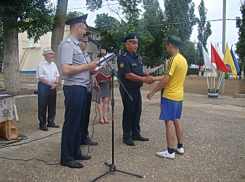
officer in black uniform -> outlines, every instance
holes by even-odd
[[[138,47],[138,41],[136,33],[131,33],[123,39],[122,43],[125,43],[125,49],[122,53],[118,58],[117,62],[118,68],[118,76],[122,83],[125,87],[133,99],[132,102],[129,97],[121,85],[119,88],[123,103],[124,108],[122,124],[123,128],[123,142],[128,145],[133,146],[136,144],[132,140],[144,141],[148,141],[150,139],[145,138],[140,135],[140,119],[142,107],[142,100],[141,95],[140,88],[143,84],[143,82],[150,84],[154,82],[152,76],[143,77],[146,75],[143,69],[141,60],[136,52]]]

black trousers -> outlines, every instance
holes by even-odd
[[[47,121],[48,119],[48,124],[54,124],[54,121],[56,113],[56,89],[49,89],[52,88],[48,85],[44,84],[43,83],[39,81],[38,84],[38,116],[39,122],[40,120],[39,126],[42,127],[46,125],[46,117],[47,107],[48,109],[48,114]]]
[[[88,129],[90,118],[91,105],[91,101],[92,93],[90,92],[88,92],[87,95],[85,109],[85,115],[83,116],[84,118],[84,125],[82,135],[81,143],[85,143],[87,139],[88,141],[89,139],[88,135],[89,135]]]
[[[124,109],[123,112],[123,118],[122,122],[123,132],[123,139],[130,139],[131,137],[135,137],[140,136],[140,121],[142,106],[142,100],[141,95],[140,88],[133,88],[135,89],[126,88],[128,92],[131,96],[133,99],[133,101],[131,101],[129,97],[123,88],[120,85],[120,88],[119,88],[122,99]]]

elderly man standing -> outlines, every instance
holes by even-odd
[[[142,107],[142,100],[141,95],[140,88],[143,84],[143,82],[150,84],[154,82],[152,76],[143,77],[147,74],[143,71],[142,62],[139,57],[136,53],[138,46],[138,41],[136,33],[131,33],[123,39],[123,43],[125,43],[125,49],[122,53],[118,58],[117,62],[118,68],[118,74],[119,78],[126,89],[133,99],[133,101],[130,99],[126,92],[121,85],[119,89],[121,95],[124,108],[123,113],[123,118],[122,122],[123,130],[123,142],[130,146],[134,146],[135,144],[132,140],[143,141],[147,141],[150,139],[145,138],[140,135],[140,119]]]
[[[58,56],[62,74],[62,77],[64,80],[63,90],[65,98],[65,120],[63,126],[62,132],[61,151],[61,165],[66,166],[73,168],[81,168],[84,166],[75,160],[87,160],[92,157],[83,155],[80,149],[80,145],[84,126],[84,120],[85,108],[87,93],[87,88],[90,82],[90,73],[93,73],[98,64],[97,59],[91,62],[87,63],[83,56],[83,53],[80,47],[79,39],[83,38],[83,37],[86,32],[86,22],[87,14],[77,18],[71,19],[66,21],[66,24],[70,25],[70,34],[59,44],[58,51]]]
[[[158,152],[156,154],[157,156],[165,158],[174,159],[175,155],[174,150],[180,154],[184,154],[183,141],[183,128],[179,118],[181,118],[183,102],[184,84],[188,68],[187,60],[180,54],[179,50],[179,46],[181,43],[181,39],[174,35],[170,35],[166,41],[166,48],[171,57],[168,59],[167,66],[164,76],[154,77],[155,81],[160,81],[158,85],[150,92],[148,93],[147,98],[150,99],[155,93],[164,88],[164,91],[161,100],[161,112],[159,118],[160,119],[165,121],[167,143],[168,147],[166,151]],[[177,137],[178,143],[177,147],[174,147],[175,132]]]
[[[50,127],[59,128],[59,126],[54,123],[54,121],[56,113],[56,88],[58,85],[59,76],[60,76],[56,65],[53,61],[54,57],[54,52],[49,48],[45,48],[42,55],[44,56],[45,60],[39,63],[37,68],[36,77],[39,80],[38,85],[38,118],[40,122],[39,125],[39,129],[44,131],[48,131],[48,129],[46,126],[46,114],[47,108],[48,106],[48,124],[47,126]]]

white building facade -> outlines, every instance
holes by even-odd
[[[49,32],[42,36],[40,38],[37,43],[34,43],[33,39],[28,39],[27,37],[27,33],[25,32],[23,33],[19,33],[19,55],[20,73],[23,74],[35,74],[36,72],[37,67],[39,63],[40,62],[44,60],[44,58],[42,55],[43,49],[47,47],[51,47],[51,42],[52,32]],[[89,43],[86,52],[88,53],[91,59],[92,60],[98,56],[99,52],[96,45],[90,42]],[[86,31],[91,32],[91,33],[90,37],[94,40],[99,40],[100,38],[100,31],[97,29],[92,27],[88,27]],[[64,36],[65,39],[68,35],[70,31],[70,27],[69,25],[65,25]],[[105,53],[105,50],[102,50],[103,53]],[[116,65],[113,65],[114,68],[116,68]],[[116,60],[115,56],[114,59]],[[117,61],[112,61],[115,62]]]

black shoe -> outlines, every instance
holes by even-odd
[[[132,137],[132,140],[137,141],[149,141],[149,138],[145,138],[140,135],[136,137]]]
[[[48,131],[48,129],[45,125],[41,127],[38,128],[43,131]]]
[[[131,146],[135,146],[135,143],[131,140],[133,139],[123,139],[123,142],[128,145]]]
[[[61,126],[54,124],[48,124],[47,127],[59,128]]]
[[[60,162],[62,166],[67,166],[71,168],[83,168],[83,165],[80,163],[74,160],[73,161],[63,162],[62,161]]]
[[[91,156],[86,156],[82,154],[83,155],[77,156],[79,157],[74,157],[74,160],[87,160],[91,159]]]
[[[90,140],[86,140],[85,142],[81,142],[81,145],[88,145],[97,146],[98,144],[98,142],[94,142]]]

